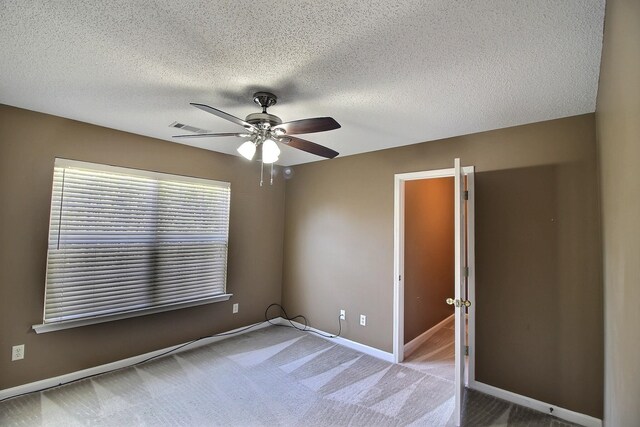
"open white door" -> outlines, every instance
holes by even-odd
[[[454,304],[455,318],[455,420],[458,427],[461,423],[461,416],[464,385],[465,351],[465,312],[464,310],[466,301],[465,296],[465,223],[464,212],[465,206],[464,177],[459,158],[454,159],[454,220],[455,252],[455,293],[453,302],[450,299],[446,302]]]

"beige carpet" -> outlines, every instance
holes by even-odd
[[[406,426],[450,426],[454,406],[451,381],[407,366],[391,364],[335,344],[313,335],[288,328],[274,326],[232,338],[203,347],[46,391],[12,399],[0,403],[0,425],[5,426],[227,426]],[[530,411],[517,409],[507,403],[475,393],[467,393],[467,417],[474,426],[489,425],[565,425],[550,417]]]

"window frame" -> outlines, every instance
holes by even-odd
[[[36,333],[41,333],[72,328],[93,324],[108,322],[151,314],[225,301],[229,300],[232,295],[227,292],[227,276],[230,218],[231,198],[229,182],[152,171],[58,158],[56,157],[52,177],[52,189],[49,208],[50,214],[47,241],[47,256],[45,286],[43,306],[43,323],[31,326]],[[224,274],[223,293],[215,295],[202,299],[131,310],[110,314],[79,318],[70,320],[46,321],[45,314],[47,299],[47,278],[49,274],[49,267],[51,243],[51,231],[54,212],[53,203],[55,180],[55,172],[56,168],[80,169],[133,176],[162,181],[197,184],[218,187],[228,190],[226,228],[226,251],[224,261]],[[156,207],[148,212],[157,212]]]

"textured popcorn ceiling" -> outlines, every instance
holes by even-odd
[[[347,155],[595,111],[605,0],[468,1],[383,0],[363,1],[131,1],[47,1],[1,0],[0,5],[0,103],[16,106],[166,140],[180,132],[167,127],[175,121],[214,131],[238,131],[238,127],[190,106],[189,101],[208,104],[242,118],[258,109],[250,97],[255,90],[272,90],[280,99],[269,111],[285,121],[318,116],[333,116],[343,128],[305,137]],[[187,141],[190,145],[233,154],[242,140],[222,138]],[[279,164],[290,165],[322,159],[285,146]]]

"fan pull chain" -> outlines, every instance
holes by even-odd
[[[260,184],[261,188],[263,185],[263,175],[264,163],[261,159],[261,169]]]
[[[270,181],[270,185],[273,185],[273,163],[271,163]]]

